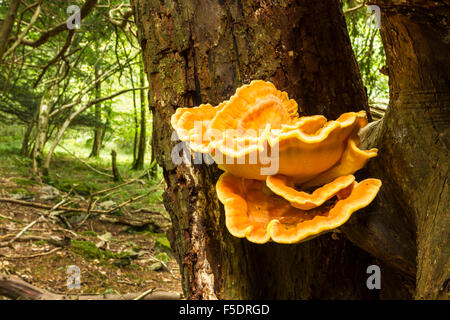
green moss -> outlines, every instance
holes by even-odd
[[[164,252],[159,252],[161,253],[158,253],[155,257],[160,260],[164,262],[166,262],[170,261],[170,258],[168,254]]]
[[[142,227],[138,227],[128,226],[124,227],[123,231],[130,234],[142,234],[146,233],[150,235],[153,235],[153,229],[151,225],[147,225]]]
[[[80,235],[85,236],[95,236],[99,235],[97,233],[93,231],[87,230],[88,231],[84,231],[80,233]]]
[[[17,185],[25,186],[29,186],[40,185],[40,183],[36,181],[26,178],[21,178],[17,177],[12,179]]]
[[[134,246],[130,249],[133,250],[134,252],[138,252],[142,250],[142,246]]]
[[[12,189],[10,192],[10,193],[15,194],[28,194],[28,191],[26,189],[20,188],[16,188],[18,189]]]
[[[115,294],[116,292],[114,289],[108,288],[106,289],[102,292],[103,295],[108,294]]]
[[[129,252],[116,253],[99,249],[94,243],[90,241],[79,240],[71,239],[71,248],[73,252],[82,256],[88,259],[97,259],[105,262],[105,260],[110,259],[127,260],[131,260],[134,254]]]
[[[142,268],[138,265],[136,264],[131,264],[126,267],[132,270],[139,271],[141,271]]]
[[[100,249],[96,247],[94,243],[89,241],[71,239],[71,247],[72,251],[86,258],[93,259],[102,259],[106,256],[108,255],[107,252]]]
[[[171,250],[171,248],[169,240],[167,238],[165,233],[161,233],[159,234],[153,234],[155,235],[155,239],[156,243],[163,247]]]
[[[84,196],[89,196],[91,192],[95,192],[100,190],[102,188],[96,183],[92,182],[88,182],[82,181],[84,182],[77,181],[73,179],[61,179],[56,181],[52,180],[46,182],[50,184],[59,190],[66,192],[70,191],[75,184],[74,191],[78,194]]]

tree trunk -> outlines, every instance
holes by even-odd
[[[171,140],[170,117],[178,107],[194,106],[207,102],[215,105],[231,96],[239,86],[254,79],[268,80],[297,100],[301,114],[323,114],[333,120],[346,111],[368,110],[367,98],[353,53],[339,1],[282,1],[276,5],[254,0],[216,1],[167,1],[133,0],[134,7],[150,88],[150,103],[154,110],[153,142],[158,162],[162,167],[167,186],[164,196],[165,205],[172,218],[171,242],[177,256],[183,278],[183,289],[187,297],[201,299],[337,299],[409,298],[411,282],[405,276],[357,247],[340,234],[327,234],[298,245],[283,245],[272,243],[258,245],[231,236],[225,227],[223,207],[219,204],[215,190],[215,183],[221,172],[215,165],[207,166],[174,165],[171,160],[171,150],[177,142]],[[373,263],[382,267],[384,280],[381,291],[366,288],[367,267]]]
[[[405,1],[400,5],[395,1],[381,1],[374,1],[381,9],[381,33],[386,53],[386,60],[389,73],[390,101],[387,112],[381,124],[378,142],[380,149],[378,158],[367,168],[389,182],[389,190],[397,198],[399,206],[395,214],[403,215],[405,227],[413,230],[417,235],[417,256],[416,299],[450,299],[450,262],[448,251],[450,244],[450,223],[449,214],[450,202],[448,181],[450,164],[449,150],[450,98],[450,43],[448,39],[450,8],[450,1]]]
[[[111,153],[111,159],[112,167],[113,179],[115,182],[119,182],[123,181],[117,166],[117,154],[115,150],[112,150]]]
[[[134,118],[133,116],[134,122],[134,129],[133,150],[133,157],[132,166],[133,168],[137,158],[138,141],[139,133],[139,122],[137,110],[136,95],[135,91],[133,91],[133,112]],[[130,80],[133,88],[135,88],[135,86],[133,78],[133,71],[131,66],[129,64]]]
[[[35,125],[37,114],[38,111],[36,107],[36,110],[33,117],[30,121],[26,126],[26,131],[25,129],[24,137],[22,141],[22,144],[20,154],[23,156],[27,156],[29,155],[29,151],[30,139],[33,129]]]
[[[150,143],[151,141],[150,148],[151,155],[150,158],[150,163],[152,164],[157,161],[156,158],[155,151],[156,153],[155,146],[154,137],[156,137],[156,135],[154,131],[155,124],[155,119],[154,114],[155,114],[154,110],[154,106],[153,106],[149,104],[149,112],[151,115],[152,122],[151,133]],[[157,176],[157,165],[153,165],[150,170],[149,173],[151,177],[156,178]]]
[[[139,140],[136,160],[135,161],[133,167],[134,170],[142,170],[144,166],[145,153],[146,149],[146,127],[147,119],[146,114],[145,95],[145,91],[140,89],[140,127]],[[142,62],[140,65],[140,74],[139,72],[140,80],[140,87],[145,87],[145,71],[143,68]]]
[[[20,4],[20,0],[12,0],[9,7],[7,14],[0,30],[0,63],[6,50],[11,32],[12,28],[13,28],[18,9]]]
[[[99,157],[103,138],[103,126],[96,126],[94,129],[94,136],[92,148],[91,153],[89,157]],[[102,107],[100,102],[95,105],[95,116],[97,124],[100,124],[102,121]],[[101,97],[101,80],[95,86],[95,98],[98,99]],[[95,80],[98,81],[100,74],[100,69],[97,64],[95,67]]]
[[[41,99],[36,119],[36,131],[34,147],[33,152],[33,174],[36,176],[47,175],[46,172],[40,172],[43,166],[44,152],[44,147],[47,140],[48,129],[49,121],[49,115],[52,107],[53,101],[53,94],[57,86],[53,85],[45,91]]]
[[[55,147],[52,146],[49,153],[44,158],[44,147],[50,136],[49,133],[49,126],[50,116],[54,102],[53,101],[55,92],[58,86],[58,82],[54,82],[50,87],[46,88],[42,97],[40,105],[38,108],[36,119],[36,129],[35,142],[33,152],[33,174],[36,176],[40,176],[49,177],[49,159],[52,155]],[[58,70],[58,76],[61,76],[64,70],[66,64],[62,63]]]

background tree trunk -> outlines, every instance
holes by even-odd
[[[103,131],[104,130],[103,126],[98,125],[94,129],[94,136],[92,148],[91,153],[89,157],[98,157],[100,154],[100,150],[102,145],[102,141],[104,136]],[[98,124],[102,123],[102,106],[100,102],[95,105],[95,118]],[[95,98],[98,99],[101,97],[101,80],[95,86]],[[95,68],[95,80],[98,81],[100,74],[100,68],[96,63]]]
[[[53,102],[53,98],[56,87],[55,85],[51,85],[44,93],[41,99],[40,105],[39,105],[36,118],[36,130],[35,139],[32,158],[33,160],[33,174],[36,176],[47,175],[46,172],[40,172],[43,167],[44,153],[44,147],[47,140],[47,136],[49,127],[49,115],[52,108]]]
[[[152,128],[151,132],[152,132],[150,148],[151,155],[150,158],[150,163],[152,164],[157,161],[156,160],[155,151],[156,153],[154,146],[153,137],[155,137],[153,127],[154,129],[154,107],[149,107],[150,114],[152,115]],[[149,175],[150,173],[150,176],[155,178],[157,175],[157,165],[154,165],[150,170]]]
[[[333,120],[345,111],[368,110],[367,98],[353,53],[339,1],[282,1],[276,5],[254,0],[216,1],[165,1],[133,0],[133,4],[147,73],[150,85],[150,103],[154,110],[154,148],[167,184],[164,201],[173,223],[171,241],[179,262],[183,279],[183,287],[186,297],[204,299],[224,298],[243,299],[333,299],[410,298],[412,284],[410,279],[357,247],[339,233],[324,235],[310,241],[295,245],[283,245],[272,243],[258,245],[231,236],[225,226],[223,209],[216,198],[215,183],[221,172],[216,166],[198,165],[194,166],[174,165],[171,159],[171,150],[177,142],[171,140],[170,117],[178,107],[194,106],[206,102],[216,105],[234,94],[236,88],[255,79],[269,80],[299,102],[300,114],[323,114]],[[372,291],[366,287],[366,268],[373,263],[379,265],[383,271],[382,291]]]
[[[146,112],[146,105],[145,103],[146,95],[144,90],[140,90],[140,123],[139,140],[136,160],[135,161],[133,167],[134,170],[142,170],[144,166],[145,155],[146,147],[146,125],[147,121]],[[145,71],[142,64],[140,64],[140,70],[139,75],[140,83],[140,87],[145,87]]]
[[[388,181],[391,194],[396,196],[399,207],[396,213],[404,217],[404,226],[417,233],[417,276],[416,299],[450,299],[450,262],[448,250],[450,246],[450,215],[449,178],[450,159],[449,155],[450,93],[450,48],[449,33],[450,1],[404,1],[401,5],[394,1],[374,1],[381,9],[381,31],[389,74],[390,100],[389,107],[380,127],[377,144],[381,147],[377,160],[371,163],[368,169]]]
[[[117,154],[115,150],[112,150],[111,153],[112,172],[113,174],[113,181],[118,182],[124,181],[123,180],[121,176],[119,170],[117,166]]]
[[[8,12],[0,30],[0,63],[2,60],[2,58],[6,50],[11,32],[12,28],[13,28],[18,9],[20,4],[20,0],[12,0],[9,7]]]
[[[26,126],[26,130],[24,134],[24,139],[23,137],[22,144],[20,154],[23,156],[29,156],[30,154],[30,139],[32,135],[33,129],[34,128],[37,121],[37,119],[39,111],[39,107],[36,107],[33,113],[33,117],[30,121]]]

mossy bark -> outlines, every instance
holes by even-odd
[[[413,230],[417,235],[417,254],[416,299],[450,299],[450,259],[449,255],[450,241],[450,214],[449,179],[450,159],[449,155],[450,93],[450,44],[448,36],[450,29],[449,23],[450,9],[450,1],[402,1],[374,1],[381,8],[381,31],[389,74],[390,100],[389,107],[381,125],[377,143],[380,147],[379,157],[368,169],[388,179],[390,188],[399,205],[397,213],[404,217],[404,227]]]
[[[281,245],[273,243],[258,245],[231,236],[225,227],[223,208],[216,197],[215,184],[221,172],[215,165],[175,165],[171,158],[172,149],[179,141],[173,141],[170,119],[176,108],[194,106],[207,102],[215,105],[231,96],[239,86],[254,79],[268,80],[297,100],[301,114],[324,114],[331,119],[336,119],[342,112],[367,110],[367,99],[351,46],[339,1],[280,1],[276,4],[254,0],[218,1],[178,1],[132,0],[150,88],[150,104],[154,111],[153,143],[158,162],[163,169],[167,186],[164,196],[164,203],[172,219],[171,243],[179,262],[183,279],[183,288],[187,297],[201,299],[265,299],[338,299],[411,298],[411,281],[354,245],[339,233],[325,235],[297,245]],[[367,266],[377,263],[382,269],[384,278],[388,280],[380,291],[367,289]]]

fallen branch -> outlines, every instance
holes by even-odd
[[[93,202],[93,197],[94,196],[90,195],[88,206],[86,213],[87,213],[85,217],[82,220],[75,228],[76,229],[80,228],[89,218],[91,215],[92,211],[99,199],[95,199]]]
[[[151,193],[155,191],[156,190],[151,190],[146,193],[142,195],[132,198],[131,198],[128,200],[109,210],[108,209],[107,213],[111,213],[119,209],[132,203],[133,202],[137,201],[147,196]]]
[[[42,253],[35,254],[26,256],[18,255],[20,256],[13,256],[1,255],[5,258],[3,259],[26,259],[38,257],[52,254],[53,253],[62,249],[58,247],[46,252]]]
[[[8,221],[17,222],[15,223],[20,222],[12,218],[2,215],[0,215],[0,218],[10,220]]]
[[[17,204],[25,206],[32,207],[40,209],[51,209],[52,206],[39,203],[13,199],[9,198],[0,198],[0,202],[4,202]],[[109,214],[127,205],[144,197],[149,195],[153,190],[145,194],[128,200],[121,204],[109,210],[90,210],[91,213],[104,214]],[[87,213],[88,209],[81,208],[65,207],[62,206],[57,209],[60,211],[65,211],[78,212]]]
[[[67,242],[66,239],[71,239],[66,237],[62,239],[59,237],[47,235],[48,236],[30,235],[24,235],[14,241],[20,241],[24,242],[29,241],[47,241],[47,242],[56,246],[61,247],[68,245],[71,241]],[[9,241],[4,241],[6,242],[0,242],[0,248],[2,247],[6,247],[11,245]],[[0,238],[2,240],[14,237],[16,235],[12,234]]]
[[[156,261],[160,263],[162,263],[161,264],[165,270],[169,272],[173,278],[174,279],[180,281],[181,279],[176,276],[175,275],[170,269],[164,261],[153,256],[151,256],[150,260]]]
[[[138,219],[133,217],[125,216],[117,216],[101,215],[99,218],[100,221],[127,225],[135,227],[142,227],[150,224],[155,225],[163,229],[169,225],[169,221],[165,218],[161,219],[156,218],[161,216],[157,211],[153,213],[158,214],[158,216],[148,217],[149,218]]]
[[[34,202],[28,202],[26,201],[7,198],[0,198],[0,202],[7,202],[35,208],[42,209],[51,209],[53,206],[43,204]],[[87,213],[87,209],[81,208],[63,207],[59,207],[58,210],[62,211],[66,211],[77,212]],[[100,210],[91,210],[92,213],[105,214],[109,213],[112,211]]]
[[[143,177],[156,165],[156,161],[154,161],[146,172],[138,178],[127,181],[123,183],[107,189],[101,190],[92,194],[90,194],[88,206],[87,210],[87,214],[84,218],[76,227],[76,229],[80,228],[87,220],[90,216],[93,208],[94,208],[96,204],[101,198],[109,196],[112,192],[110,191],[113,191],[120,188],[138,181]],[[109,192],[108,194],[102,197],[94,199],[94,197],[101,194],[105,193]],[[154,212],[148,211],[149,213],[153,213]],[[161,181],[157,184],[160,185]]]
[[[19,204],[20,205],[42,209],[50,210],[47,215],[57,209],[61,211],[78,212],[86,213],[87,215],[77,227],[80,227],[87,219],[91,213],[94,213],[104,215],[103,220],[109,214],[126,206],[147,196],[151,193],[158,189],[163,180],[162,180],[145,194],[132,198],[122,203],[115,207],[108,210],[92,210],[93,202],[92,204],[93,196],[109,191],[114,190],[137,181],[139,179],[134,179],[117,186],[100,191],[91,195],[88,208],[81,208],[63,207],[62,205],[66,200],[66,198],[56,205],[54,206],[46,205],[41,203],[19,200],[8,198],[0,198],[0,202]],[[123,217],[122,223],[140,227],[151,223],[156,224],[155,219],[147,220],[140,220]],[[42,217],[42,216],[28,225],[18,234],[17,238],[39,221]],[[117,223],[117,221],[111,221],[109,222]],[[73,189],[73,188],[69,192],[69,196]],[[150,213],[156,213],[155,211]],[[11,241],[12,243],[15,239]],[[94,203],[95,204],[97,200]]]
[[[113,176],[109,174],[102,172],[96,169],[80,158],[78,157],[73,153],[63,146],[59,144],[57,145],[64,150],[76,159],[82,163],[90,169],[99,174],[112,178]]]
[[[58,203],[52,207],[51,207],[49,211],[44,214],[42,214],[35,220],[26,226],[12,239],[9,242],[10,245],[20,237],[29,229],[35,224],[40,221],[45,219],[45,217],[50,215],[50,214],[56,210],[61,206],[67,201],[75,186],[75,184],[70,190],[68,194]]]
[[[30,223],[25,227],[13,238],[9,241],[9,245],[10,245],[19,238],[30,228],[35,224],[38,222],[39,222],[45,218],[42,216],[38,216],[40,217],[36,219]]]
[[[120,184],[113,187],[102,190],[99,191],[92,194],[93,197],[103,193],[112,191],[118,189],[122,187],[133,183],[138,181],[146,175],[147,175],[152,168],[156,165],[156,161],[154,161],[150,166],[146,172],[137,178],[135,179],[130,180]]]
[[[122,295],[114,295],[110,294],[98,295],[68,295],[52,293],[23,281],[20,277],[4,275],[0,277],[0,295],[11,299],[46,300],[131,300],[139,298],[143,300],[177,300],[181,299],[181,294],[179,293],[164,291],[157,289],[148,290],[142,293],[130,293]]]
[[[141,300],[145,298],[147,296],[153,293],[156,290],[153,288],[151,288],[135,298],[132,300]]]

